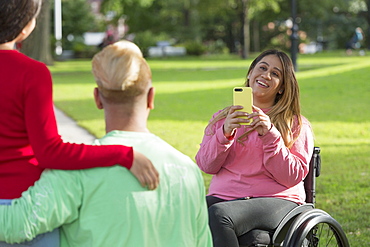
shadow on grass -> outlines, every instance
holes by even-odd
[[[370,104],[370,89],[369,84],[361,86],[360,82],[352,82],[356,85],[349,85],[346,78],[340,75],[336,75],[307,80],[301,86],[302,114],[306,116],[310,121],[321,122],[327,122],[338,121],[342,122],[369,121],[370,111],[368,107]],[[191,121],[208,121],[215,112],[231,104],[232,100],[231,87],[225,87],[213,89],[218,84],[213,84],[208,80],[209,89],[203,90],[196,90],[172,93],[162,93],[157,90],[155,101],[155,107],[150,116],[151,119],[177,120],[178,121],[186,120]],[[56,104],[61,106],[61,108],[72,116],[76,115],[80,120],[96,119],[96,113],[95,106],[92,99],[61,101],[56,100]],[[356,80],[355,74],[363,74],[365,70],[353,71],[354,75],[352,79]],[[174,88],[182,82],[173,82]]]
[[[224,80],[234,80],[237,82],[244,83],[248,69],[248,65],[244,68],[239,67],[207,68],[193,68],[185,69],[187,68],[175,69],[152,69],[153,81],[154,85],[158,82],[170,82],[179,83],[183,82],[192,83],[198,83],[203,80],[208,82],[214,80],[220,80],[221,77],[223,81]],[[78,78],[78,83],[85,84],[90,84],[94,85],[94,79],[91,71],[70,71],[68,72],[63,71],[59,72],[53,72],[53,77],[57,79],[53,80],[55,84],[63,83],[64,84],[70,84],[75,83]],[[300,72],[317,69],[323,69],[332,65],[313,65],[301,65],[299,70]],[[87,81],[86,78],[91,78]]]
[[[221,77],[223,81],[235,81],[235,86],[243,83],[246,70],[242,69],[228,70],[220,69],[211,71],[203,70],[186,70],[172,70],[163,71],[153,70],[153,84],[156,88],[156,78],[161,81],[157,84],[159,88],[168,85],[160,82],[170,82],[171,87],[181,89],[173,93],[162,93],[157,88],[156,101],[156,107],[149,118],[157,120],[171,120],[208,121],[215,112],[231,104],[231,92],[232,88],[219,85]],[[369,121],[370,111],[370,74],[367,67],[343,72],[337,71],[333,74],[322,76],[313,76],[309,78],[304,78],[299,80],[301,95],[302,114],[311,121],[320,122],[336,121],[345,122],[360,122]],[[98,115],[92,99],[81,100],[55,101],[60,108],[69,114],[83,120],[96,119]],[[91,91],[95,84],[90,71],[80,73],[73,73],[73,78],[69,73],[58,75],[54,82],[57,90],[58,85],[69,85],[72,89],[74,84],[91,86]],[[188,87],[189,83],[199,84],[208,85],[208,89],[199,89]]]
[[[234,80],[240,84],[244,83],[247,71],[246,69],[234,68],[227,69],[223,68],[224,69],[186,69],[176,70],[172,69],[170,70],[152,70],[152,76],[153,84],[164,82],[172,82],[175,84],[183,82],[192,83],[198,83],[201,81],[205,81],[220,80],[220,78],[225,81],[230,80]],[[57,72],[53,73],[55,85],[64,84],[72,84],[76,83],[90,85],[95,86],[94,76],[90,72]]]
[[[344,63],[338,63],[336,64],[298,64],[298,72],[308,71],[317,69],[321,69],[335,66],[341,65]]]
[[[223,81],[224,80],[234,80],[239,83],[243,83],[245,80],[247,69],[233,68],[226,69],[192,69],[170,70],[152,70],[154,87],[156,82],[158,82],[160,77],[160,82],[169,82],[180,83],[185,81],[188,83],[198,83],[203,80],[208,82],[214,80],[220,80],[221,77]]]

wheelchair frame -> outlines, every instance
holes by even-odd
[[[272,247],[276,246],[291,247],[315,247],[322,246],[320,241],[329,241],[327,246],[349,247],[349,243],[345,234],[339,223],[325,211],[319,209],[315,209],[316,191],[315,192],[316,182],[316,177],[320,176],[321,168],[320,148],[315,146],[309,166],[309,172],[304,181],[304,185],[306,194],[306,204],[300,205],[292,210],[283,218],[274,232],[269,232],[265,230],[255,229],[239,237],[239,241],[240,247]],[[322,231],[327,231],[330,236],[321,236]]]

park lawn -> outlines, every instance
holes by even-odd
[[[352,246],[367,246],[370,242],[370,182],[369,175],[370,155],[370,57],[345,56],[343,51],[335,53],[322,53],[315,55],[300,55],[298,61],[298,70],[297,76],[300,85],[302,109],[302,114],[310,120],[315,134],[315,145],[321,147],[322,163],[322,173],[317,182],[317,207],[326,211],[339,221],[346,233]],[[213,113],[232,103],[232,87],[242,85],[251,59],[243,60],[236,57],[211,57],[187,58],[147,59],[153,71],[153,84],[156,89],[156,103],[148,122],[149,129],[181,151],[194,159],[203,135],[203,131]],[[89,61],[68,61],[66,62],[57,62],[51,68],[54,81],[54,99],[57,106],[97,137],[104,136],[103,112],[95,108],[92,96],[92,92],[95,85],[91,72]],[[204,174],[206,188],[212,176]]]

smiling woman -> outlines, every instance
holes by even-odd
[[[248,71],[245,86],[253,88],[253,112],[243,112],[241,106],[229,106],[215,114],[206,128],[202,143],[196,157],[197,164],[205,173],[213,175],[207,198],[209,209],[209,223],[212,231],[214,246],[239,246],[238,237],[257,227],[269,230],[275,229],[285,214],[298,205],[304,203],[305,199],[303,180],[308,172],[308,166],[313,148],[313,135],[310,123],[300,114],[299,93],[298,85],[291,60],[285,53],[275,50],[269,50],[260,54],[252,63]],[[272,206],[276,212],[273,217],[267,213]],[[241,125],[249,121],[251,125]],[[244,115],[247,119],[240,119]]]

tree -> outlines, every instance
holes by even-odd
[[[243,20],[244,46],[242,57],[245,58],[243,59],[247,58],[250,50],[250,42],[251,44],[250,35],[250,20],[254,18],[256,16],[263,11],[268,10],[275,12],[278,12],[280,9],[278,3],[281,0],[267,0],[263,1],[253,0],[242,0],[243,4],[243,10],[244,16]],[[256,34],[257,36],[257,32],[253,32]]]
[[[202,39],[201,34],[199,12],[199,4],[200,0],[162,0],[156,1],[161,2],[162,8],[162,16],[168,19],[172,18],[177,15],[178,19],[176,29],[180,32],[178,32],[180,39],[185,40],[194,40],[200,43]]]
[[[324,41],[328,49],[344,49],[346,43],[351,37],[356,27],[360,26],[365,30],[369,24],[365,22],[364,13],[366,17],[366,2],[362,0],[300,0],[298,6],[298,15],[301,20],[300,29],[305,31],[311,41],[316,41],[320,42]]]
[[[115,12],[117,18],[125,16],[127,25],[128,24],[132,33],[142,32],[150,30],[154,33],[158,33],[165,32],[173,34],[181,40],[188,39],[197,40],[201,41],[199,18],[199,10],[198,5],[201,0],[130,0],[104,0],[102,3],[102,10],[104,14],[110,11]]]
[[[110,10],[117,9],[118,16],[124,13],[131,32],[136,33],[150,30],[154,36],[166,33],[169,37],[173,37],[180,41],[193,40],[200,40],[208,44],[217,43],[226,44],[229,51],[247,57],[250,50],[255,51],[272,47],[289,50],[290,43],[288,22],[291,17],[291,10],[290,1],[277,0],[159,0],[104,0],[105,6],[110,6]],[[300,38],[307,37],[303,42],[317,41],[329,44],[329,48],[343,47],[348,35],[355,25],[365,26],[360,14],[369,16],[368,12],[362,6],[370,0],[296,0],[298,7],[297,16]],[[354,6],[363,11],[356,14]]]
[[[62,24],[63,28],[62,33],[63,33],[62,42],[63,49],[70,50],[76,49],[75,45],[76,46],[84,44],[83,35],[85,32],[92,31],[98,26],[93,15],[92,15],[90,7],[86,0],[62,0]],[[100,30],[94,30],[97,31],[102,31]]]
[[[37,60],[49,65],[53,64],[53,59],[51,54],[50,33],[51,29],[50,28],[50,0],[45,0],[42,7],[41,12],[37,20],[37,24],[35,29],[27,39],[23,43],[22,41],[22,46],[21,51],[27,55]]]
[[[262,1],[256,0],[234,0],[222,1],[202,0],[200,9],[202,9],[201,15],[203,22],[203,28],[214,29],[212,30],[205,31],[211,39],[213,31],[214,35],[214,38],[222,38],[228,45],[230,52],[240,52],[241,56],[245,58],[249,55],[252,34],[254,38],[253,44],[257,47],[260,41],[259,38],[259,23],[273,21],[274,19],[270,17],[281,10],[279,4],[280,0],[266,0]],[[260,19],[260,15],[264,12],[269,12],[269,14]],[[258,27],[251,30],[250,24],[252,20],[253,27]],[[238,44],[242,47],[241,52],[238,47]]]
[[[366,11],[364,7],[360,12],[360,14],[366,21],[368,26],[365,33],[365,41],[367,49],[370,49],[370,0],[365,0],[367,1],[363,1],[363,2],[366,7]]]

